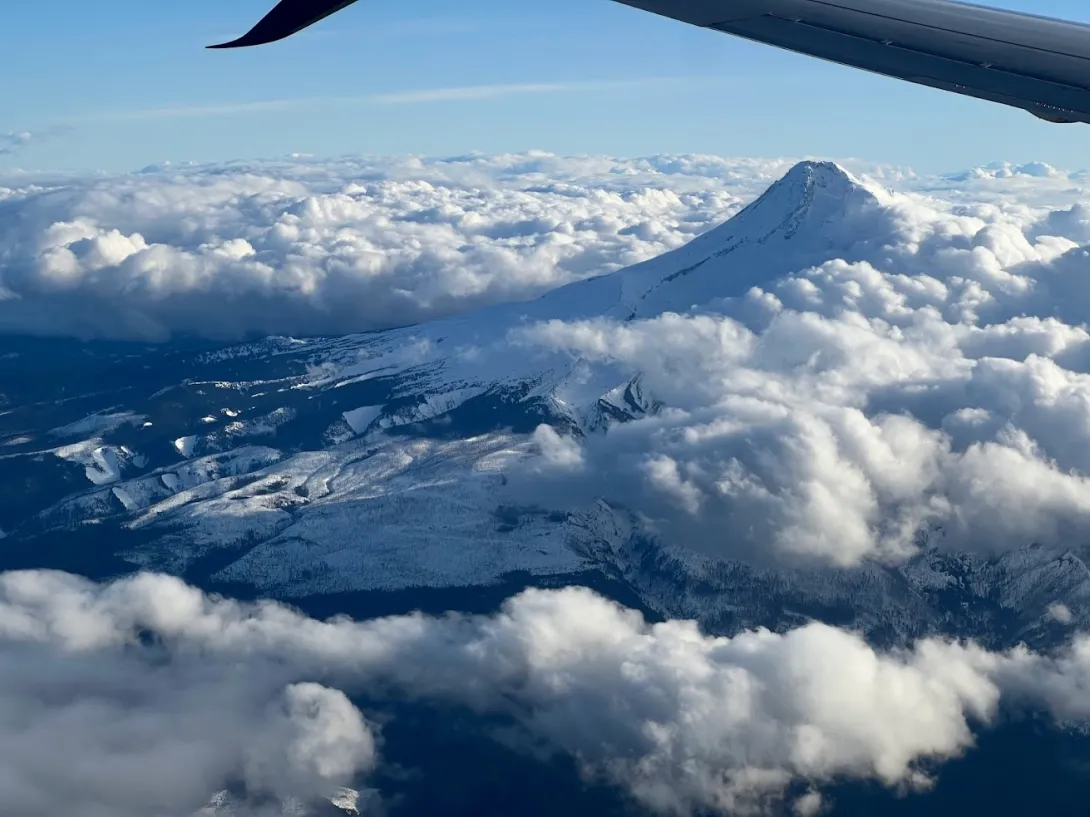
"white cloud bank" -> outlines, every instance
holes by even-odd
[[[255,792],[316,796],[372,770],[379,757],[375,734],[347,696],[394,695],[512,716],[538,736],[576,757],[586,773],[614,782],[657,811],[682,815],[699,808],[734,814],[760,813],[795,784],[814,787],[797,806],[805,813],[819,805],[820,785],[838,779],[871,779],[891,787],[927,788],[920,761],[953,758],[973,746],[973,730],[993,720],[1004,698],[1019,707],[1045,708],[1062,720],[1090,718],[1090,640],[1080,636],[1062,656],[1051,659],[1019,650],[1002,654],[930,638],[905,651],[878,653],[853,634],[817,623],[780,635],[758,630],[729,638],[704,637],[691,621],[654,624],[582,588],[523,592],[492,617],[410,615],[360,622],[339,618],[322,623],[272,603],[248,605],[206,595],[174,578],[146,573],[100,586],[60,572],[12,572],[0,578],[0,801],[22,817],[56,815],[59,802],[72,817],[140,817],[189,814],[231,780],[245,780]]]
[[[735,211],[742,203],[731,180],[752,180],[751,163],[686,157],[628,161],[605,158],[565,159],[534,153],[509,156],[471,156],[447,160],[419,159],[312,161],[301,158],[248,165],[160,167],[125,176],[32,180],[14,176],[0,194],[0,331],[65,335],[162,339],[175,332],[231,339],[246,334],[338,334],[408,324],[501,301],[525,299],[562,284],[637,262],[679,245]]]
[[[732,214],[792,165],[792,160],[751,160],[696,156],[660,156],[634,160],[527,153],[501,156],[474,155],[445,159],[420,158],[317,160],[301,157],[269,162],[152,167],[135,174],[64,178],[11,173],[0,184],[0,331],[160,340],[175,332],[233,339],[246,334],[335,334],[408,324],[505,300],[525,299],[562,284],[638,262],[678,246]],[[1076,200],[1083,184],[1079,176],[1020,173],[1003,165],[962,180],[919,179],[904,171],[869,166],[865,169],[902,187],[936,191],[953,200],[987,201],[994,210],[1040,211]],[[1084,231],[1078,216],[1059,216],[1054,231]],[[33,135],[13,134],[4,139],[14,148]]]

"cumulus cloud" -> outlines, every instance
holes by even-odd
[[[0,156],[6,155],[10,155],[20,150],[33,140],[34,134],[28,131],[21,131],[17,132],[9,132],[0,136]]]
[[[241,780],[255,792],[310,796],[372,770],[378,758],[374,733],[347,696],[408,698],[508,716],[578,760],[585,774],[612,781],[658,812],[677,815],[705,809],[734,814],[759,814],[801,784],[796,813],[817,813],[823,784],[842,779],[870,779],[892,787],[926,788],[930,783],[921,763],[956,757],[971,748],[975,730],[993,721],[1004,699],[1070,720],[1090,717],[1084,690],[1090,679],[1090,642],[1080,636],[1065,653],[1051,659],[1021,650],[1000,654],[969,645],[929,638],[904,651],[877,652],[854,633],[815,623],[781,635],[759,630],[724,639],[703,635],[692,621],[647,624],[640,615],[581,588],[525,591],[490,617],[409,615],[359,622],[341,618],[320,622],[273,603],[245,604],[206,595],[174,578],[144,573],[101,586],[60,572],[14,572],[0,575],[0,747],[6,760],[0,775],[0,795],[9,809],[27,817],[54,814],[60,801],[77,817],[187,814],[227,781]]]
[[[32,144],[68,134],[72,128],[65,126],[58,126],[42,131],[12,131],[5,133],[0,133],[0,157],[11,156],[21,152]]]
[[[834,319],[783,309],[762,332],[752,332],[731,318],[666,316],[636,323],[545,324],[520,332],[520,337],[629,365],[644,387],[667,407],[656,414],[587,438],[579,449],[572,440],[537,433],[549,451],[565,450],[564,462],[584,463],[585,490],[617,498],[653,515],[668,515],[671,504],[687,513],[673,517],[686,541],[704,543],[714,551],[759,557],[764,549],[848,566],[871,556],[899,560],[913,553],[920,529],[941,523],[949,546],[1018,547],[1032,540],[1059,545],[1087,529],[1090,500],[1085,427],[1089,379],[1035,353],[1025,354],[1026,338],[1037,326],[1008,326],[1008,339],[1023,347],[1024,360],[966,357],[950,326],[939,318],[906,332],[884,323],[862,320],[856,312]],[[966,331],[963,342],[970,348],[982,339]],[[565,491],[575,489],[564,468]]]
[[[136,621],[124,615],[134,597],[125,587],[103,588],[101,594],[67,577],[8,574],[0,580],[0,736],[0,798],[10,813],[32,817],[65,811],[80,817],[188,816],[228,785],[242,785],[256,804],[269,797],[289,797],[304,801],[333,795],[338,785],[372,769],[376,759],[376,738],[370,726],[342,691],[295,679],[300,672],[279,665],[272,655],[234,661],[228,656],[202,656],[195,642],[157,646],[144,639],[157,639],[159,620]],[[198,598],[184,588],[167,583],[152,619],[197,614],[195,608],[164,611],[174,600]],[[52,602],[42,598],[41,592],[60,592]]]
[[[1061,624],[1070,624],[1073,619],[1073,615],[1070,609],[1065,605],[1061,603],[1054,603],[1048,606],[1047,612],[1050,618]]]

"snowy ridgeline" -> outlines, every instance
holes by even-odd
[[[341,788],[326,801],[311,804],[289,799],[283,802],[270,804],[261,813],[270,815],[278,814],[282,817],[355,817],[366,811],[366,802],[369,792],[362,792],[349,788]],[[198,810],[192,817],[237,817],[241,812],[250,813],[243,802],[229,791],[224,790],[211,797],[207,805]]]

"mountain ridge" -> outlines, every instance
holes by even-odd
[[[663,404],[642,379],[605,366],[594,369],[564,353],[532,353],[507,341],[518,328],[548,320],[640,320],[733,296],[836,257],[851,260],[858,246],[881,244],[889,230],[891,194],[828,162],[800,162],[741,212],[683,247],[631,267],[557,289],[530,302],[512,303],[401,329],[331,338],[277,338],[197,352],[148,347],[129,362],[115,352],[100,361],[113,375],[72,382],[62,402],[7,396],[9,408],[0,421],[0,478],[28,487],[25,503],[0,507],[6,549],[30,553],[43,542],[93,539],[130,568],[158,569],[286,598],[346,592],[493,585],[516,573],[545,581],[597,569],[626,581],[653,608],[673,617],[694,617],[719,632],[760,625],[781,628],[808,616],[841,619],[877,638],[902,639],[932,631],[972,636],[989,630],[1045,640],[1060,623],[1048,617],[1049,605],[1064,604],[1074,622],[1090,620],[1090,583],[1081,557],[1031,549],[993,559],[927,550],[898,570],[872,565],[847,571],[762,570],[731,560],[709,561],[649,535],[632,511],[601,502],[562,515],[537,507],[501,507],[507,469],[535,457],[534,428],[546,422],[587,436],[658,412]],[[133,393],[135,372],[145,373],[142,394]]]

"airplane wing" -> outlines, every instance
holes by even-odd
[[[1090,25],[946,0],[616,0],[624,4],[681,21],[831,61],[912,82],[1023,109],[1050,122],[1090,122]]]
[[[688,23],[903,80],[1023,109],[1049,122],[1090,122],[1090,25],[948,0],[615,0],[620,3]],[[283,39],[352,4],[356,0],[283,0],[250,31],[237,40],[210,47],[229,48],[257,45]]]
[[[265,44],[286,38],[352,4],[357,0],[282,0],[247,33],[236,40],[207,47],[214,49],[235,48]]]

